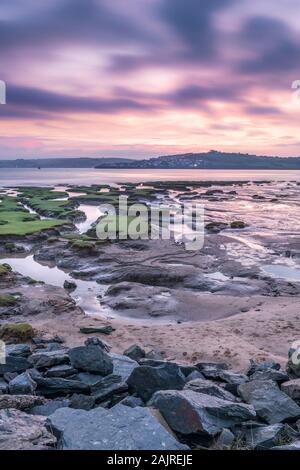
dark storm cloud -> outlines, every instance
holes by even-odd
[[[242,49],[249,58],[243,60],[239,63],[238,68],[241,72],[253,74],[264,74],[280,72],[284,74],[290,71],[299,69],[300,49],[300,36],[295,34],[285,22],[271,18],[263,17],[256,17],[248,19],[236,40]]]
[[[195,58],[212,58],[217,52],[217,48],[219,41],[220,35],[214,23],[213,15],[223,9],[233,4],[236,0],[171,0],[163,0],[160,10],[160,16],[173,30],[186,48],[186,53]]]
[[[56,93],[35,88],[13,86],[9,86],[7,90],[7,107],[12,106],[16,106],[20,108],[24,107],[41,110],[48,112],[57,112],[98,113],[112,113],[127,110],[151,110],[150,106],[131,99],[102,99],[90,97],[80,97]]]
[[[46,1],[41,9],[37,8],[25,15],[14,18],[0,20],[0,48],[5,51],[11,48],[23,47],[62,46],[66,43],[95,44],[108,43],[114,44],[123,41],[149,41],[150,38],[145,29],[128,17],[114,12],[108,8],[103,0],[64,0],[57,3]]]

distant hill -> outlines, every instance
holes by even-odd
[[[0,168],[13,168],[34,169],[39,168],[43,169],[60,168],[95,168],[98,164],[109,165],[112,160],[117,163],[125,163],[132,160],[120,158],[49,158],[45,159],[27,159],[5,160],[0,160]]]
[[[137,160],[117,161],[113,159],[108,162],[101,162],[96,168],[116,168],[155,169],[262,169],[279,169],[277,170],[291,169],[300,170],[300,157],[282,157],[260,156],[248,154],[236,153],[226,153],[212,150],[206,153],[193,153],[163,156],[146,160]]]
[[[192,153],[163,156],[149,159],[139,160],[120,158],[61,158],[4,160],[0,160],[0,168],[16,168],[33,169],[39,168],[43,169],[70,168],[122,169],[240,169],[277,170],[300,170],[300,157],[287,157],[259,156],[250,154],[234,153],[228,153],[213,150],[205,153]]]

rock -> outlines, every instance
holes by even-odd
[[[95,405],[95,398],[93,397],[79,394],[75,394],[71,397],[70,401],[70,405],[69,403],[70,408],[87,410],[87,411],[92,409]]]
[[[46,371],[45,376],[50,378],[53,377],[57,377],[66,378],[74,375],[78,373],[77,369],[74,369],[71,365],[65,364],[64,364],[52,367]]]
[[[53,366],[70,363],[69,357],[66,349],[62,350],[58,350],[52,351],[47,351],[37,352],[31,355],[28,360],[36,369],[41,369],[41,370],[53,367]]]
[[[199,379],[201,380],[205,380],[205,378],[203,374],[202,374],[198,371],[194,371],[190,373],[186,378],[186,382],[188,382]]]
[[[53,430],[59,441],[59,448],[66,450],[130,450],[184,450],[188,448],[181,444],[170,434],[165,429],[151,413],[149,409],[137,407],[138,408],[130,408],[120,404],[109,410],[100,407],[90,411],[76,410],[67,408],[59,409],[47,419],[49,428]]]
[[[146,353],[145,357],[148,359],[159,360],[163,360],[164,358],[164,353],[160,350],[158,349],[154,349]]]
[[[63,286],[65,290],[69,291],[73,291],[77,289],[77,285],[76,283],[71,281],[65,280],[64,284]]]
[[[6,381],[0,378],[0,395],[2,394],[6,394],[7,392],[7,383],[5,382]]]
[[[185,384],[185,378],[177,365],[170,363],[166,363],[157,367],[141,366],[134,369],[127,381],[130,392],[137,394],[146,403],[157,390],[182,390]]]
[[[34,336],[34,331],[31,325],[27,323],[11,323],[9,324],[5,324],[0,327],[0,339],[8,343],[14,343],[30,341]]]
[[[73,393],[89,393],[90,389],[89,386],[80,381],[76,380],[72,380],[61,378],[50,378],[38,377],[40,378],[35,377],[35,381],[37,382],[38,388],[38,392],[47,397],[49,396],[62,395],[67,395]]]
[[[71,363],[73,367],[79,370],[93,373],[98,374],[104,376],[111,374],[113,371],[113,363],[111,357],[104,351],[98,346],[85,346],[81,347],[77,347],[69,350],[69,356]]]
[[[56,438],[45,428],[45,418],[40,416],[33,416],[22,412],[18,410],[9,409],[0,411],[0,427],[1,431],[0,442],[0,450],[46,450],[56,445]]]
[[[209,363],[202,362],[196,364],[197,369],[203,374],[205,378],[210,379],[214,379],[218,378],[220,371],[228,369],[228,365],[224,363]]]
[[[42,397],[26,395],[23,396],[19,395],[11,396],[13,395],[0,395],[0,410],[5,409],[14,408],[12,409],[25,410],[31,408],[34,406],[43,404],[47,401]]]
[[[84,334],[93,334],[98,333],[102,334],[109,335],[116,329],[110,326],[105,326],[107,327],[102,327],[98,328],[94,327],[84,327],[80,328],[80,332]]]
[[[111,346],[106,342],[96,337],[90,337],[85,341],[85,345],[88,346],[92,345],[94,346],[98,346],[106,352],[108,352],[109,353],[111,349]]]
[[[37,337],[33,338],[33,343],[39,346],[42,345],[46,345],[50,343],[56,343],[61,344],[65,342],[64,338],[60,336],[56,335],[54,337],[46,338]]]
[[[294,379],[296,380],[291,380],[286,382],[281,385],[281,390],[286,394],[292,399],[296,401],[300,401],[300,379]]]
[[[230,228],[233,229],[243,229],[247,227],[246,223],[242,221],[233,221],[232,223],[231,221]]]
[[[215,441],[213,448],[219,450],[230,450],[235,440],[235,435],[228,429],[223,429],[222,431]]]
[[[190,365],[184,365],[178,364],[178,367],[179,365],[181,371],[186,378],[191,374],[194,372],[197,372],[197,374],[200,374],[196,366]],[[203,374],[202,377],[198,376],[194,378],[201,378],[205,379],[204,378]],[[145,365],[152,365],[150,364],[142,364]]]
[[[7,363],[3,364],[0,363],[0,376],[2,376],[7,373],[20,373],[24,372],[31,367],[31,364],[28,362],[27,358],[16,356],[6,356],[6,362]]]
[[[289,444],[278,446],[272,447],[271,451],[272,450],[289,451],[299,451],[300,449],[300,439]]]
[[[18,372],[8,372],[3,375],[3,379],[8,383],[20,374],[16,373]]]
[[[299,351],[299,347],[297,348],[290,348],[288,352],[288,356],[287,371],[297,378],[300,378],[300,370]]]
[[[13,395],[33,395],[37,387],[37,383],[33,381],[29,373],[28,372],[24,372],[9,382],[9,393]]]
[[[219,232],[228,228],[228,224],[227,223],[217,222],[211,222],[205,225],[205,229],[211,233],[219,233]]]
[[[113,362],[113,374],[121,376],[124,381],[127,381],[128,378],[131,374],[134,369],[140,365],[135,361],[131,359],[126,356],[113,353],[110,353],[110,357],[112,358]]]
[[[279,363],[277,363],[269,361],[264,361],[260,363],[256,363],[255,361],[251,360],[250,361],[250,365],[246,374],[249,376],[253,375],[255,372],[259,372],[263,371],[263,372],[270,369],[273,370],[280,370],[281,367]]]
[[[193,391],[199,393],[207,394],[211,396],[214,396],[221,399],[235,402],[238,399],[234,395],[224,389],[213,382],[205,379],[197,379],[187,383],[184,388],[184,389]]]
[[[253,380],[241,385],[238,388],[239,393],[245,402],[252,404],[258,416],[270,424],[279,423],[285,421],[295,421],[300,415],[300,408],[294,401],[281,391],[275,382],[271,381]]]
[[[32,407],[28,412],[29,414],[36,415],[45,416],[49,416],[54,413],[57,409],[61,408],[68,407],[70,403],[70,400],[66,399],[64,400],[52,400],[45,404]]]
[[[289,376],[284,372],[279,370],[272,369],[268,369],[268,370],[253,372],[255,373],[250,376],[250,380],[264,380],[262,381],[268,380],[272,380],[275,382],[281,383],[285,382],[289,380]]]
[[[82,382],[90,387],[95,384],[98,383],[100,378],[99,375],[92,374],[83,372],[76,375],[76,379],[80,380]]]
[[[128,388],[127,384],[123,381],[121,376],[118,376],[113,374],[104,378],[97,383],[91,386],[91,393],[96,403],[100,403],[112,397],[113,395],[118,394],[118,395],[122,393],[127,392]]]
[[[143,407],[144,405],[143,401],[138,397],[131,396],[127,396],[119,403],[121,404],[132,408],[139,407]]]
[[[219,379],[220,379],[230,385],[237,386],[246,382],[248,382],[248,377],[244,374],[239,374],[229,370],[221,370],[219,373]]]
[[[25,344],[14,344],[10,345],[7,345],[6,348],[6,355],[20,357],[28,357],[31,353],[31,351],[29,345]]]
[[[197,434],[204,434],[213,437],[222,432],[223,428],[229,428],[234,425],[256,417],[256,414],[253,407],[248,405],[242,404],[220,399],[209,395],[195,392],[191,390],[175,391],[162,391],[156,392],[148,406],[155,406],[161,413],[172,430],[184,435]]]
[[[134,345],[125,350],[123,354],[134,360],[138,362],[141,359],[145,357],[145,352],[141,347],[137,345]]]
[[[275,424],[268,426],[261,426],[252,428],[247,431],[245,435],[246,443],[247,447],[258,450],[263,450],[270,449],[274,446],[279,445],[281,441],[285,439],[289,439],[289,427],[283,424]]]

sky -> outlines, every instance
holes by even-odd
[[[6,83],[7,103],[0,106],[0,159],[84,156],[145,158],[160,155],[211,150],[236,151],[265,155],[300,156],[300,99],[293,98],[292,83],[300,78],[300,0],[130,0],[0,0],[0,79]]]

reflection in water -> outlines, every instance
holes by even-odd
[[[28,276],[35,280],[59,287],[64,287],[64,281],[75,282],[77,286],[76,290],[70,293],[70,294],[76,302],[76,304],[84,310],[86,314],[92,315],[110,315],[110,310],[106,307],[101,306],[97,296],[103,295],[105,289],[99,284],[94,281],[75,280],[67,273],[55,267],[50,267],[39,263],[35,261],[33,255],[31,255],[24,258],[12,258],[0,259],[1,263],[6,263],[10,265],[14,271],[18,272],[24,276]]]
[[[282,265],[265,265],[264,267],[263,265],[263,270],[266,274],[276,278],[285,279],[283,280],[294,282],[299,282],[300,280],[300,270],[295,267],[290,267]]]
[[[86,233],[91,227],[99,218],[103,214],[97,206],[88,205],[84,204],[81,204],[78,208],[78,210],[84,212],[86,216],[86,220],[82,222],[75,223],[76,227],[80,234]]]

